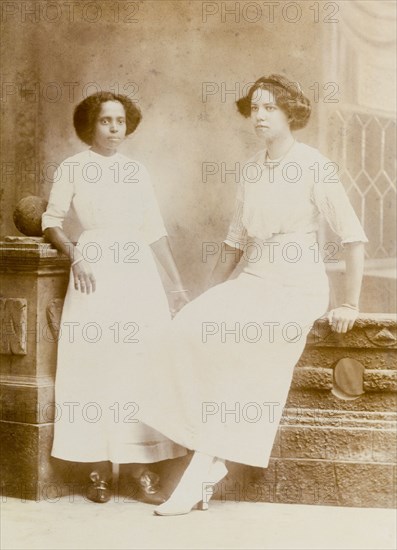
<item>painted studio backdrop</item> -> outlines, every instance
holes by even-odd
[[[2,2],[3,43],[13,55],[3,56],[3,85],[1,235],[18,235],[11,216],[16,204],[25,195],[39,195],[47,199],[51,186],[51,177],[57,164],[85,147],[75,135],[72,124],[73,108],[83,97],[98,90],[110,90],[126,94],[137,102],[143,113],[143,120],[137,131],[123,145],[121,152],[144,163],[150,173],[181,272],[193,296],[202,292],[217,255],[203,253],[203,243],[219,243],[224,239],[234,204],[235,185],[244,162],[259,148],[249,122],[238,115],[234,102],[258,76],[283,71],[300,82],[314,109],[309,126],[296,134],[297,138],[320,149],[340,166],[341,177],[368,236],[366,274],[362,299],[362,311],[391,311],[395,248],[395,107],[394,96],[395,4],[387,1],[367,2],[293,2],[109,1],[96,0],[89,2]],[[332,274],[337,292],[339,276],[337,270]],[[75,221],[69,220],[69,230],[76,233]]]

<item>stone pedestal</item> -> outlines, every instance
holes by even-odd
[[[43,499],[43,491],[48,491],[49,484],[61,479],[64,473],[57,466],[58,462],[50,458],[53,429],[54,409],[54,378],[56,366],[57,342],[57,327],[67,286],[69,273],[69,259],[58,254],[56,250],[42,238],[20,237],[6,237],[0,243],[1,271],[1,295],[0,299],[1,331],[0,345],[1,361],[0,379],[1,395],[0,408],[2,492],[7,495],[31,499]]]

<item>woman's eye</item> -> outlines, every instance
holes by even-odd
[[[105,124],[104,125],[108,124],[108,120],[106,119],[102,119],[101,122],[101,124]]]
[[[277,109],[273,106],[269,106],[265,108],[267,109],[266,110],[270,112],[274,111]]]
[[[255,105],[251,105],[251,111],[257,111],[258,109],[259,108]]]

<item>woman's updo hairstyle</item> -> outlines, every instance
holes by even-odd
[[[311,112],[311,107],[309,99],[303,93],[299,82],[290,81],[287,77],[277,74],[271,74],[268,76],[264,76],[258,79],[250,88],[246,96],[239,99],[236,103],[239,113],[245,117],[250,117],[251,113],[251,100],[255,93],[259,89],[264,89],[270,91],[274,96],[277,106],[284,111],[289,120],[290,129],[295,130],[303,128],[308,122]]]
[[[126,117],[126,135],[133,133],[142,119],[142,115],[139,109],[127,96],[105,91],[101,91],[93,94],[87,97],[76,106],[74,111],[73,122],[77,135],[82,141],[88,145],[92,145],[92,142],[95,130],[95,125],[98,119],[101,109],[102,103],[109,101],[116,101],[122,104],[124,108]]]

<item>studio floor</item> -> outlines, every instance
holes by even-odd
[[[1,550],[64,550],[201,549],[338,550],[387,550],[396,548],[397,519],[395,510],[387,509],[351,508],[309,505],[211,501],[208,512],[194,511],[188,515],[175,517],[160,517],[153,515],[153,507],[142,503],[115,498],[105,504],[95,504],[78,495],[71,497],[66,496],[52,502],[48,500],[37,502],[4,497],[1,506]]]

